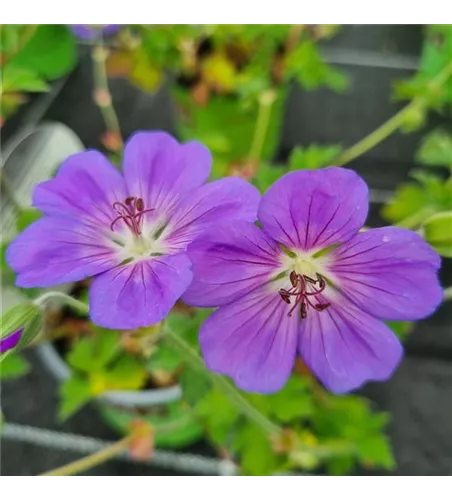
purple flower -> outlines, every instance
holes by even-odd
[[[89,295],[91,319],[96,323],[107,328],[131,329],[155,324],[162,320],[187,288],[192,279],[191,263],[186,252],[187,245],[203,231],[223,218],[255,221],[260,196],[257,189],[235,176],[205,184],[210,172],[211,156],[207,148],[197,142],[181,144],[165,132],[137,132],[125,146],[123,176],[98,151],[88,151],[68,157],[55,178],[41,184],[35,189],[33,204],[46,215],[30,226],[12,242],[7,252],[7,260],[17,275],[17,287],[47,287],[95,276]]]
[[[302,171],[287,174],[275,183],[262,198],[258,211],[261,229],[249,222],[238,221],[219,224],[189,246],[189,256],[193,263],[194,281],[183,297],[188,304],[207,307],[220,306],[204,323],[200,331],[200,343],[207,366],[212,370],[232,377],[239,387],[250,392],[270,393],[281,388],[291,373],[297,353],[330,391],[343,393],[359,387],[367,380],[387,380],[401,359],[402,348],[397,338],[382,320],[415,320],[430,315],[442,300],[442,291],[436,275],[441,259],[417,233],[399,228],[387,227],[360,232],[368,213],[368,190],[363,180],[353,171],[341,168],[330,168],[317,171]]]
[[[117,24],[103,25],[97,25],[79,24],[77,25],[69,25],[69,27],[76,36],[81,39],[86,39],[93,40],[101,33],[105,36],[113,35],[120,29],[122,25]]]
[[[2,354],[14,348],[18,343],[19,342],[23,332],[23,328],[20,328],[6,336],[1,339],[0,340],[0,354]]]

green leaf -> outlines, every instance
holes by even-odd
[[[191,369],[193,368],[185,367],[181,375],[180,382],[183,392],[184,398],[189,404],[193,406],[204,397],[211,388],[211,383],[207,376],[199,370]]]
[[[2,380],[18,378],[28,373],[31,367],[27,360],[22,356],[20,354],[13,352],[1,362],[0,369],[0,375]]]
[[[16,224],[18,232],[21,232],[34,222],[38,220],[42,217],[42,213],[38,210],[33,208],[30,208],[22,211],[17,218]]]
[[[313,40],[305,39],[286,57],[285,65],[286,78],[290,79],[294,77],[300,85],[308,90],[313,90],[323,85],[327,86],[338,92],[346,91],[348,84],[348,77],[343,73],[331,67],[323,61],[318,46]]]
[[[74,374],[73,376],[62,383],[59,388],[59,394],[60,400],[59,405],[58,418],[62,421],[67,419],[83,406],[90,401],[93,397],[91,393],[89,384],[87,380]]]
[[[275,182],[283,175],[287,172],[287,167],[284,165],[275,165],[266,163],[262,163],[259,167],[256,175],[254,179],[254,183],[259,189],[264,194],[270,186]]]
[[[452,169],[452,133],[448,131],[440,129],[437,129],[426,136],[423,140],[420,148],[416,155],[417,160],[426,165],[439,166],[446,166]]]
[[[427,219],[422,226],[423,235],[425,239],[430,245],[437,250],[439,254],[445,257],[452,257],[452,211],[442,212],[434,215]]]
[[[138,390],[144,387],[148,375],[141,361],[131,355],[123,354],[109,369],[101,373],[97,380],[100,384],[97,387],[94,392],[99,393],[108,390]],[[96,386],[96,382],[94,378],[91,382],[95,384],[92,387]],[[103,388],[99,386],[103,384]]]
[[[429,206],[430,200],[428,195],[421,186],[411,183],[409,183],[398,187],[394,196],[390,202],[383,207],[382,212],[382,216],[387,220],[391,222],[396,223],[413,216],[413,214],[419,213]]]
[[[245,423],[240,429],[233,442],[233,449],[240,454],[240,466],[243,473],[247,475],[261,475],[259,476],[269,475],[276,470],[278,462],[277,458],[272,449],[271,443],[269,439],[258,427],[253,424]]]
[[[311,416],[314,410],[312,395],[309,393],[307,380],[302,378],[293,376],[289,380],[285,387],[279,392],[267,397],[271,411],[270,414],[273,415],[282,422],[286,423],[293,420]]]
[[[24,47],[20,51],[8,64],[12,68],[21,68],[34,72],[41,77],[45,79],[56,79],[66,74],[74,68],[76,61],[76,47],[74,38],[65,25],[39,25]]]
[[[29,69],[7,65],[3,68],[2,79],[2,92],[26,91],[31,92],[40,92],[47,91],[49,87],[41,77],[37,73]]]
[[[104,329],[97,327],[92,337],[87,337],[81,338],[67,356],[67,360],[71,367],[81,371],[88,372],[102,369],[114,358],[119,351],[119,336],[118,332]]]
[[[294,149],[289,159],[290,171],[299,170],[315,170],[330,165],[334,158],[338,156],[341,151],[341,146],[336,144],[330,145],[320,145],[312,144],[309,146],[304,148],[299,146]]]
[[[207,393],[203,399],[197,403],[195,410],[199,418],[205,424],[212,439],[216,442],[221,445],[225,444],[234,427],[240,416],[236,408],[222,392],[216,388]]]
[[[157,347],[156,351],[152,353],[146,364],[146,368],[151,371],[158,370],[162,370],[170,374],[175,372],[182,364],[182,360],[179,353],[170,347],[164,344],[160,343]]]
[[[412,330],[415,323],[411,322],[403,321],[387,321],[386,323],[389,328],[396,334],[399,339],[403,341]]]
[[[391,470],[395,468],[395,463],[390,444],[387,437],[380,434],[359,439],[356,444],[357,446],[357,451],[360,461],[375,467],[380,467]]]

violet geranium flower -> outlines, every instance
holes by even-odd
[[[99,33],[105,36],[113,35],[120,29],[122,25],[118,24],[93,25],[85,24],[76,24],[74,25],[69,25],[70,30],[79,38],[82,39],[93,40],[98,37]]]
[[[14,348],[19,342],[23,332],[23,328],[20,328],[0,339],[0,354],[6,353],[8,351]]]
[[[131,329],[158,323],[165,317],[192,281],[191,263],[186,252],[187,245],[203,231],[223,218],[255,221],[260,195],[256,188],[235,176],[205,184],[210,172],[211,156],[207,148],[197,142],[181,144],[165,132],[138,132],[125,145],[122,175],[99,151],[88,151],[73,155],[64,162],[55,178],[36,186],[32,203],[46,215],[30,226],[12,242],[7,251],[7,261],[17,274],[17,287],[47,287],[95,276],[89,292],[90,314],[94,323],[108,328]]]
[[[204,323],[200,331],[200,343],[206,364],[211,370],[230,376],[240,388],[251,392],[268,393],[279,390],[289,377],[298,352],[311,370],[331,392],[343,393],[359,387],[367,380],[386,380],[401,360],[402,348],[398,339],[382,320],[416,320],[431,314],[442,300],[442,291],[436,275],[441,259],[417,233],[399,228],[387,227],[360,232],[368,213],[368,189],[363,180],[352,170],[334,167],[316,171],[300,171],[287,174],[275,183],[262,198],[257,213],[262,230],[250,222],[221,223],[190,245],[188,251],[193,264],[194,280],[182,300],[191,305],[208,307],[220,306]]]

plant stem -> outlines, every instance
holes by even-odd
[[[419,97],[414,99],[400,111],[366,137],[339,155],[332,163],[336,165],[343,165],[355,159],[373,148],[401,127],[405,122],[407,115],[415,108],[423,105],[423,98]],[[448,64],[428,85],[432,88],[442,86],[452,74],[452,64]]]
[[[50,291],[37,298],[34,302],[37,306],[43,306],[46,302],[53,301],[53,300],[64,304],[70,307],[80,313],[88,315],[89,311],[88,305],[62,292],[54,291]]]
[[[261,93],[259,100],[259,107],[257,120],[251,148],[249,153],[248,160],[251,163],[259,164],[261,158],[270,119],[272,106],[276,98],[276,94],[274,90],[270,89]]]
[[[117,442],[93,454],[64,466],[42,474],[40,476],[69,476],[74,475],[94,467],[112,458],[122,452],[126,450],[134,438],[134,435],[130,435]]]
[[[187,361],[195,368],[201,371],[228,396],[230,400],[242,414],[246,416],[268,434],[276,434],[281,432],[281,428],[262,414],[242,396],[238,390],[224,377],[211,372],[206,368],[202,359],[183,339],[167,327],[165,329],[166,337],[171,343],[181,351]]]
[[[108,80],[106,66],[107,51],[104,45],[102,36],[100,35],[92,49],[94,88],[94,99],[102,114],[108,132],[112,132],[122,145],[122,139],[119,121],[113,106],[111,94],[108,85]]]
[[[2,166],[0,176],[1,188],[4,194],[12,206],[17,215],[20,215],[24,211],[24,207],[22,205],[16,197],[13,189],[7,178],[6,178],[4,169]]]
[[[452,287],[449,287],[444,289],[444,295],[443,300],[445,301],[452,300]]]

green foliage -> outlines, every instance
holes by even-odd
[[[173,90],[173,94],[181,112],[180,128],[179,133],[183,140],[197,139],[211,149],[214,161],[212,177],[218,178],[228,174],[229,170],[236,164],[240,167],[247,158],[250,150],[256,126],[258,111],[255,107],[245,108],[243,102],[228,96],[212,96],[207,106],[198,106],[192,99],[188,91],[180,86]],[[260,157],[263,162],[273,159],[278,141],[284,101],[284,96],[279,94],[272,106],[264,144]]]
[[[76,62],[76,47],[74,39],[66,26],[62,25],[39,25],[21,48],[7,64],[11,67],[24,69],[35,72],[40,77],[51,80],[58,78],[66,74],[73,69]]]
[[[437,129],[426,136],[423,140],[420,148],[417,153],[417,160],[424,165],[435,166],[444,166],[450,168],[452,171],[452,132],[442,129]]]
[[[323,61],[317,44],[312,40],[307,39],[301,42],[286,58],[286,72],[285,76],[289,79],[294,78],[304,88],[308,90],[314,90],[324,85],[338,92],[344,92],[348,87],[348,78],[344,73],[331,67]]]
[[[449,27],[438,28],[438,25],[426,26],[426,36],[422,51],[419,70],[414,76],[407,80],[401,82],[396,85],[395,92],[396,97],[400,99],[411,99],[416,98],[421,99],[426,106],[438,109],[443,109],[445,105],[452,103],[452,61],[451,57],[452,49],[452,29]]]
[[[316,170],[331,165],[333,160],[341,153],[341,146],[336,144],[319,146],[320,145],[312,144],[307,147],[297,147],[293,150],[289,159],[290,171],[301,170]]]
[[[452,258],[452,210],[438,213],[430,217],[423,223],[422,227],[423,235],[426,241],[442,256]]]
[[[184,399],[192,406],[202,399],[211,387],[210,380],[206,377],[204,373],[186,366],[180,378],[180,383],[183,391]]]
[[[14,67],[7,65],[4,69],[2,75],[2,91],[5,92],[21,91],[34,92],[42,92],[48,90],[48,86],[44,80],[32,70],[26,68]]]
[[[422,171],[417,171],[410,174],[418,183],[408,183],[398,187],[392,200],[382,209],[382,216],[391,222],[396,223],[400,226],[413,229],[419,228],[427,218],[439,211],[446,211],[452,209],[452,182],[450,179],[446,182],[435,174]]]
[[[1,30],[0,55],[2,74],[1,102],[2,106],[2,118],[6,118],[15,112],[17,108],[27,100],[23,92],[43,92],[49,89],[47,81],[59,78],[68,73],[74,66],[76,62],[76,46],[72,36],[64,25],[3,25]]]
[[[91,392],[89,382],[84,378],[77,375],[73,375],[62,383],[59,388],[59,394],[60,402],[58,416],[62,422],[71,416],[83,406],[91,400],[93,396]]]
[[[366,467],[378,467],[388,469],[392,469],[395,465],[388,439],[382,432],[388,421],[388,415],[383,413],[372,413],[369,403],[364,399],[357,396],[335,396],[324,393],[324,397],[319,400],[312,418],[313,428],[318,439],[342,439],[353,446],[353,455],[360,464]],[[340,464],[335,460],[332,472],[337,473],[337,468],[344,467],[346,463]],[[352,463],[350,456],[347,457],[347,465]],[[341,473],[346,472],[341,469]]]
[[[276,470],[278,462],[278,458],[273,451],[269,437],[265,435],[260,428],[252,424],[246,423],[239,428],[232,445],[232,449],[240,454],[240,464],[242,473],[248,475],[269,475]]]
[[[17,218],[16,225],[18,232],[21,232],[34,222],[38,220],[42,217],[42,213],[38,210],[33,208],[29,208],[24,210],[19,214]]]
[[[60,392],[60,418],[64,419],[71,415],[91,399],[109,390],[140,390],[146,382],[148,374],[144,362],[135,356],[123,351],[119,342],[120,336],[118,332],[94,326],[92,335],[80,338],[70,350],[67,355],[67,363],[75,370],[69,381],[65,382],[64,387]],[[76,401],[71,401],[72,397]]]
[[[30,365],[26,359],[18,353],[14,352],[8,356],[1,362],[0,367],[0,376],[1,380],[14,379],[22,376],[26,374],[30,371]]]

